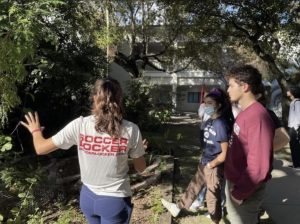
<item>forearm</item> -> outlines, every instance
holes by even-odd
[[[145,156],[142,156],[138,158],[133,158],[133,164],[135,169],[138,173],[142,173],[146,168],[146,163],[144,157]]]
[[[37,112],[33,113],[29,112],[29,113],[25,115],[26,122],[21,121],[20,123],[31,133],[33,140],[34,147],[38,155],[43,155],[51,152],[57,149],[52,140],[52,138],[45,139],[43,136],[42,131],[43,129],[40,124],[39,119]]]
[[[215,159],[210,162],[209,161],[210,168],[213,168],[221,164],[225,161],[226,156],[228,147],[228,142],[221,142],[220,145],[222,151],[221,152]]]
[[[54,144],[52,140],[52,138],[45,139],[41,131],[40,131],[32,134],[34,147],[37,154],[40,155],[44,155],[56,150],[57,148]]]
[[[224,163],[225,159],[225,155],[223,155],[222,153],[218,155],[215,159],[210,162],[209,163],[211,167],[212,168],[213,168],[223,163]]]

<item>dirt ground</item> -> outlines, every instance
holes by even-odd
[[[177,198],[192,177],[195,172],[201,151],[198,145],[199,139],[199,132],[197,119],[190,118],[189,116],[183,116],[181,117],[174,117],[172,121],[167,126],[165,131],[169,133],[165,140],[170,148],[172,148],[172,152],[178,160],[177,167],[175,168],[174,192],[175,198]],[[163,210],[160,212],[155,211],[155,203],[160,203],[161,194],[162,189],[159,183],[133,196],[134,209],[131,220],[132,224],[144,223],[145,224],[154,224],[158,223],[159,212],[166,213],[165,209],[159,205],[156,206]],[[199,223],[199,220],[209,220],[202,214],[205,212],[193,214],[193,213],[182,212],[178,218],[173,220],[173,223]],[[177,136],[181,136],[179,140]]]
[[[131,220],[130,224],[153,224],[158,223],[158,221],[160,213],[156,212],[154,207],[156,202],[157,203],[158,203],[161,196],[160,191],[160,186],[158,183],[158,185],[150,187],[144,190],[139,192],[133,196],[132,201],[134,205],[133,214],[132,212]]]

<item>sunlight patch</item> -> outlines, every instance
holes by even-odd
[[[272,177],[274,178],[278,178],[287,176],[287,173],[281,170],[275,169],[272,171]]]

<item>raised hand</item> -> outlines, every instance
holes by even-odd
[[[26,128],[27,128],[29,132],[33,134],[35,132],[42,131],[42,127],[40,125],[38,113],[36,111],[33,115],[31,112],[28,112],[25,116],[26,122],[21,121],[20,123]]]

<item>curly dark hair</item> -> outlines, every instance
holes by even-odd
[[[260,93],[260,91],[262,80],[262,76],[260,72],[254,67],[250,65],[239,65],[241,66],[236,66],[230,69],[228,73],[225,75],[227,79],[232,78],[233,78],[238,82],[243,83],[241,82],[246,83],[250,86],[251,90],[252,93],[256,95],[256,94]]]
[[[121,126],[124,112],[123,107],[123,96],[122,89],[118,81],[111,78],[105,79],[100,79],[96,81],[93,88],[91,92],[91,97],[93,100],[93,104],[92,113],[96,119],[96,123],[95,127],[96,131],[101,132],[105,132],[112,136],[119,137],[121,133]]]
[[[300,87],[296,86],[290,86],[289,88],[288,86],[288,90],[294,97],[295,98],[300,98]]]

